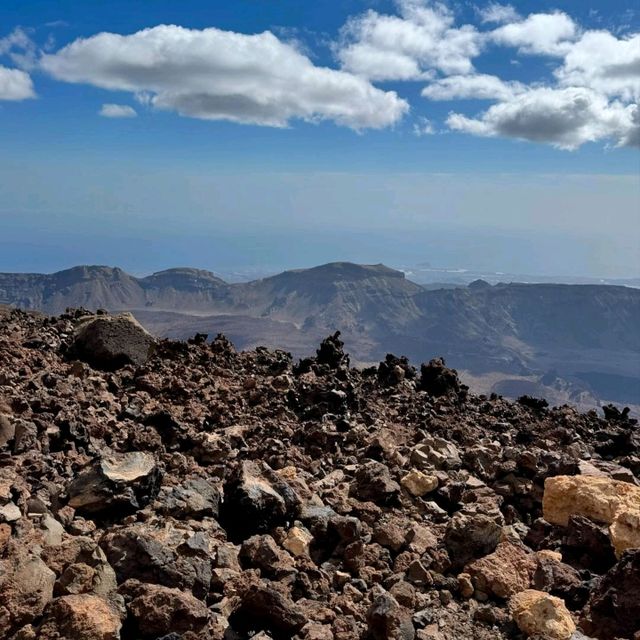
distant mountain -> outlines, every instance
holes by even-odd
[[[264,345],[285,348],[300,356],[311,353],[321,337],[340,329],[354,359],[362,363],[375,362],[389,352],[407,355],[417,364],[439,354],[445,356],[450,364],[466,371],[477,387],[515,395],[517,389],[541,389],[557,399],[589,404],[607,398],[640,405],[640,290],[621,286],[538,284],[489,284],[481,279],[457,288],[426,288],[407,279],[404,273],[381,265],[362,265],[340,262],[302,270],[293,270],[251,282],[230,284],[210,272],[187,268],[169,269],[138,279],[115,267],[83,266],[52,274],[0,274],[0,303],[56,314],[71,306],[132,311],[145,326],[159,335],[184,338],[196,332],[227,333],[240,348]]]

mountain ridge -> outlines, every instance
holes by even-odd
[[[194,333],[231,333],[238,347],[247,348],[261,344],[288,350],[304,357],[319,339],[340,329],[355,361],[365,364],[381,359],[388,351],[406,355],[414,362],[426,361],[435,355],[442,355],[455,366],[476,376],[500,371],[512,381],[494,389],[516,388],[514,381],[524,376],[530,384],[552,373],[564,381],[559,387],[573,389],[566,399],[580,403],[586,396],[601,397],[599,385],[610,394],[611,380],[621,376],[621,387],[638,390],[630,394],[627,402],[640,405],[640,290],[616,285],[503,283],[474,282],[465,287],[433,289],[412,282],[404,273],[381,264],[363,265],[338,261],[307,269],[296,269],[244,283],[228,283],[210,271],[180,266],[137,278],[116,267],[85,265],[50,274],[0,274],[0,303],[36,310],[55,315],[69,307],[102,308],[112,311],[131,311],[153,333],[184,339]]]

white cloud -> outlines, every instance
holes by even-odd
[[[430,79],[436,70],[448,74],[464,74],[473,72],[472,59],[480,53],[482,43],[480,35],[473,25],[465,25],[459,28],[454,27],[454,15],[444,4],[424,0],[397,0],[399,16],[380,14],[372,10],[350,19],[342,30],[340,40],[336,47],[336,54],[344,69],[375,81]]]
[[[0,100],[17,101],[35,97],[35,93],[32,81],[29,75],[22,70],[6,68],[0,64]]]
[[[132,118],[137,116],[137,112],[130,106],[110,103],[107,103],[102,105],[98,115],[109,118]]]
[[[586,88],[572,87],[563,89],[537,88],[518,95],[509,100],[492,106],[477,118],[469,118],[461,114],[451,113],[446,122],[451,129],[481,136],[503,136],[537,142],[546,142],[563,149],[574,149],[587,142],[613,139],[619,146],[637,144],[639,123],[638,109],[636,105],[624,105],[619,102],[608,102],[604,96]]]
[[[532,14],[523,20],[506,24],[496,29],[490,34],[493,41],[500,45],[518,48],[521,53],[561,56],[567,53],[572,43],[578,36],[578,28],[574,21],[566,14],[562,12],[546,13]]]
[[[450,76],[446,78],[442,78],[430,84],[422,90],[421,95],[431,100],[447,100],[470,99],[495,100],[506,100],[526,90],[526,86],[521,83],[513,81],[505,82],[496,76],[483,74],[461,76]]]
[[[586,86],[609,96],[617,96],[628,101],[640,101],[640,33],[619,38],[606,31],[588,31],[575,43],[571,46],[564,59],[564,63],[555,73],[560,83],[566,86]]]
[[[515,22],[521,18],[515,8],[511,5],[503,5],[496,2],[492,2],[484,7],[477,8],[477,10],[483,23],[497,23],[499,24]]]
[[[282,127],[295,118],[311,121],[328,120],[356,129],[386,127],[398,122],[408,110],[408,104],[391,91],[381,91],[364,79],[345,72],[316,66],[291,44],[284,43],[270,32],[247,35],[211,28],[202,30],[188,29],[173,25],[162,25],[125,36],[112,33],[102,33],[89,38],[76,40],[56,53],[41,56],[41,68],[60,80],[150,96],[151,106],[176,111],[183,115],[197,118]]]

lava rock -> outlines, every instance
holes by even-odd
[[[127,609],[137,632],[141,638],[157,638],[171,633],[182,634],[189,631],[196,633],[201,637],[209,620],[209,611],[206,605],[191,594],[183,592],[178,589],[149,584],[143,584],[135,580],[129,580],[122,585],[119,591],[128,600]]]
[[[143,365],[153,353],[157,341],[137,322],[131,314],[123,314],[118,316],[103,316],[90,319],[82,323],[78,328],[70,350],[70,354],[96,368],[112,371],[129,364],[137,366]]]
[[[107,455],[89,464],[67,488],[68,504],[82,514],[95,516],[107,514],[113,516],[122,517],[149,504],[158,493],[162,476],[163,475],[153,455],[141,452],[127,452],[129,453]]]
[[[399,604],[397,600],[389,593],[385,592],[377,596],[367,612],[367,619],[368,631],[374,640],[413,640],[415,633],[411,613]]]
[[[252,635],[259,631],[266,631],[276,638],[290,638],[300,631],[307,621],[305,614],[292,600],[269,585],[262,583],[252,584],[245,588],[240,596],[240,605],[229,618],[231,628],[237,632],[253,632]]]
[[[583,612],[580,622],[581,627],[586,633],[603,640],[613,640],[617,638],[633,638],[640,630],[640,549],[626,551],[620,560],[602,579],[591,594]]]
[[[436,358],[429,361],[429,364],[421,364],[421,376],[418,388],[424,391],[435,397],[448,396],[453,396],[462,399],[466,397],[468,390],[466,385],[461,384],[456,370],[447,367],[444,358]]]
[[[492,518],[483,514],[471,515],[456,513],[446,526],[444,541],[453,567],[459,570],[472,560],[493,553],[501,539],[502,529]]]
[[[64,596],[53,601],[45,613],[44,620],[39,628],[37,637],[41,640],[119,640],[122,625],[119,612],[113,604],[96,596],[83,594]]]
[[[352,486],[352,493],[359,500],[366,501],[370,501],[381,506],[394,504],[398,502],[400,494],[400,485],[391,478],[388,468],[382,463],[375,461],[370,461],[360,466],[356,473],[354,482]]]
[[[265,463],[261,465],[252,461],[243,461],[236,469],[224,486],[224,498],[221,510],[221,520],[230,537],[235,540],[243,540],[253,534],[267,532],[275,526],[286,524],[289,520],[293,520],[299,512],[301,503],[300,499],[292,488],[275,474]]]
[[[537,565],[535,556],[521,546],[506,541],[500,543],[494,552],[469,564],[465,569],[466,573],[471,576],[476,591],[501,598],[508,598],[528,588]]]

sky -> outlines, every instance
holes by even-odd
[[[172,1],[3,0],[0,4],[0,271],[51,271],[82,263],[112,264],[140,274],[180,264],[209,269],[303,267],[334,260],[495,270],[512,273],[633,277],[640,274],[640,11],[632,1],[435,2],[428,0],[346,0],[309,3],[296,0]]]

